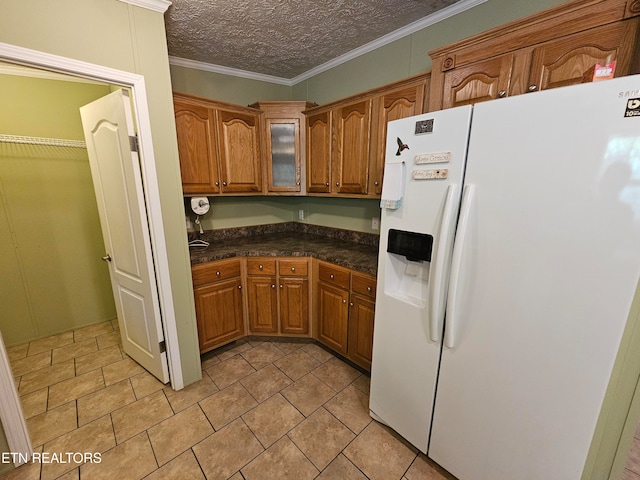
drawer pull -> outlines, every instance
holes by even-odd
[[[334,274],[330,274],[330,279],[334,279]]]
[[[367,291],[370,292],[372,291],[372,288],[371,287],[367,287]]]
[[[219,272],[218,270],[216,273],[217,276],[220,276],[221,274],[220,270]]]
[[[259,270],[262,270],[263,269],[263,265],[261,263],[259,266]]]
[[[294,272],[295,272],[295,267],[291,267],[291,271]]]

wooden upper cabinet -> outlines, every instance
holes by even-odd
[[[328,193],[332,190],[330,185],[331,177],[332,131],[331,112],[328,110],[308,116],[306,120],[306,154],[307,168],[306,172],[307,182],[307,192],[322,193]]]
[[[186,94],[174,93],[174,108],[183,190],[184,194],[252,193],[257,194],[262,193],[261,146],[261,110],[206,99]]]
[[[442,101],[442,108],[450,108],[479,102],[504,97],[508,94],[513,59],[513,55],[505,55],[458,68],[444,73],[444,89]]]
[[[349,197],[380,197],[382,190],[384,159],[386,147],[386,128],[389,121],[424,113],[430,74],[423,74],[380,87],[306,111],[307,194],[338,195]]]
[[[222,185],[222,192],[253,192],[257,193],[262,191],[260,133],[260,113],[247,113],[235,110],[226,110],[220,108],[216,110],[218,130],[218,143],[219,147]]]
[[[303,194],[305,190],[305,117],[302,112],[317,105],[313,103],[304,101],[266,101],[249,105],[262,111],[264,120],[263,137],[263,176],[265,185],[264,189],[267,194]]]
[[[615,77],[639,72],[637,49],[640,0],[574,0],[430,52],[433,66],[429,97],[429,110],[437,110],[491,99],[580,83],[584,81],[582,76],[597,64],[604,65],[616,60]]]
[[[368,190],[369,194],[381,195],[382,191],[382,185],[386,146],[387,122],[416,115],[423,113],[424,107],[427,79],[424,75],[421,79],[408,85],[382,92],[373,97],[371,152],[370,150],[369,183]]]
[[[336,144],[332,164],[332,177],[336,193],[345,193],[362,194],[367,193],[367,188],[369,157],[370,128],[371,124],[371,99],[361,101],[339,107],[336,111]]]
[[[637,20],[620,22],[565,37],[545,44],[534,49],[532,58],[529,91],[542,90],[582,83],[584,74],[596,64],[604,65],[616,61],[616,77],[629,73],[632,53],[629,49],[634,43]]]
[[[216,155],[214,130],[214,121],[212,111],[206,108],[186,104],[175,100],[174,105],[179,157],[183,188],[184,194],[219,193],[219,175]]]

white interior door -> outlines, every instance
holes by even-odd
[[[146,369],[164,383],[169,381],[167,361],[145,202],[140,164],[135,141],[130,140],[135,138],[130,100],[126,91],[119,90],[80,108],[106,252],[104,258],[108,263],[124,351]]]

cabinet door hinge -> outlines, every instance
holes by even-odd
[[[166,352],[166,345],[165,341],[161,341],[159,344],[160,352],[161,354]]]
[[[139,151],[139,146],[137,134],[133,136],[129,136],[130,147],[130,151],[138,153]]]

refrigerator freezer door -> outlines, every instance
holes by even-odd
[[[452,348],[443,348],[429,451],[429,456],[461,480],[580,480],[640,272],[640,117],[633,117],[633,106],[626,96],[640,97],[640,77],[625,78],[558,89],[476,105],[474,111],[465,182],[475,190],[460,222],[466,224],[465,235],[456,235],[454,258],[461,257],[455,294],[447,308],[447,329],[453,327]]]
[[[441,345],[438,339],[442,333],[448,267],[460,197],[471,110],[469,106],[389,122],[386,163],[405,161],[403,197],[400,208],[382,208],[381,229],[370,402],[372,416],[393,428],[421,451],[426,452]],[[414,172],[447,168],[448,178],[414,179]],[[432,316],[434,326],[430,327],[430,312]],[[388,237],[391,230],[391,245]]]

